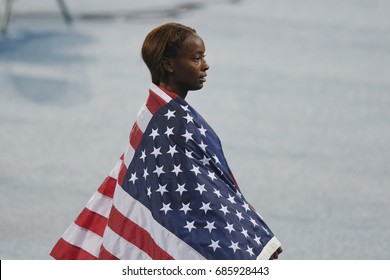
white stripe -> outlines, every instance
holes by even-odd
[[[264,247],[262,251],[257,258],[257,260],[269,260],[269,259],[276,251],[281,245],[281,244],[278,239],[274,236],[269,241]]]
[[[64,232],[62,237],[65,241],[71,244],[81,248],[88,252],[96,257],[98,257],[100,250],[102,242],[102,238],[96,234],[81,227],[74,223]]]
[[[86,206],[86,208],[93,212],[94,212],[108,218],[111,210],[112,204],[112,200],[111,198],[104,195],[97,191],[94,194],[88,202]]]
[[[125,153],[124,154],[124,163],[127,168],[128,168],[134,156],[134,154],[135,152],[133,147],[129,144],[126,149]]]
[[[202,255],[167,229],[157,222],[154,219],[149,209],[144,206],[144,205],[133,198],[118,185],[117,184],[115,192],[113,203],[120,213],[137,224],[148,232],[157,244],[159,246],[175,259],[188,259],[192,260],[199,259],[205,259]]]
[[[144,259],[151,260],[150,256],[140,249],[131,243],[124,239],[108,227],[106,227],[104,234],[103,245],[106,250],[116,257],[123,260],[129,259],[136,260],[146,260]]]
[[[168,103],[173,99],[157,86],[155,84],[151,83],[150,88],[150,89],[164,100]]]
[[[118,176],[122,162],[122,160],[118,160],[118,161],[114,167],[109,174],[110,177],[116,180],[118,179]]]
[[[146,104],[144,104],[140,109],[138,112],[137,117],[137,124],[141,131],[144,132],[146,129],[150,121],[153,116],[146,106]]]

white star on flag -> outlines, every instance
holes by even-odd
[[[195,173],[195,175],[201,174],[200,170],[199,172],[199,167],[198,167],[194,165],[193,164],[193,168],[189,171],[191,171]]]
[[[230,193],[228,199],[232,204],[236,204],[235,199],[235,197],[230,195]]]
[[[250,216],[250,221],[253,225],[254,227],[258,226],[257,222],[251,217]]]
[[[214,192],[217,196],[219,198],[222,196],[219,190],[215,189],[214,190],[213,194]]]
[[[219,240],[215,241],[211,239],[211,244],[207,247],[211,247],[213,250],[215,252],[217,248],[221,248],[219,245]]]
[[[262,228],[267,234],[268,236],[269,234],[269,232],[263,225]]]
[[[166,204],[164,203],[163,202],[163,207],[159,210],[162,211],[163,211],[166,215],[168,211],[172,211],[172,209],[170,207],[171,203]]]
[[[193,159],[192,153],[194,152],[186,150],[185,149],[185,153],[188,158]]]
[[[236,214],[235,214],[241,222],[242,219],[243,221],[242,213],[237,210],[236,209]]]
[[[160,192],[161,196],[162,195],[166,192],[169,192],[166,190],[167,184],[163,185],[160,185],[159,183],[159,187],[156,191],[156,192]]]
[[[215,161],[216,164],[221,164],[221,163],[218,158],[217,155],[213,155],[213,157]]]
[[[169,146],[169,149],[167,153],[171,155],[173,158],[174,154],[178,153],[177,149],[176,151],[176,145],[172,146]]]
[[[136,176],[136,172],[135,172],[131,174],[131,178],[128,180],[131,181],[134,185],[135,183],[135,182],[138,178]]]
[[[188,105],[181,105],[181,107],[182,107],[184,111],[188,111],[189,112],[190,111],[188,107],[190,106]]]
[[[241,250],[239,246],[238,247],[238,242],[234,243],[235,242],[231,241],[231,245],[228,247],[231,248],[234,252],[235,254],[236,250]]]
[[[223,212],[225,216],[227,213],[230,213],[227,208],[228,207],[221,204],[221,208],[219,210]]]
[[[168,120],[172,117],[175,117],[175,112],[177,111],[170,111],[168,108],[168,112],[163,116],[166,116]]]
[[[141,155],[140,159],[144,160],[142,161],[145,162],[146,155],[146,151],[144,149],[141,153]]]
[[[206,191],[208,190],[205,189],[205,185],[203,183],[202,185],[198,183],[197,184],[197,188],[195,190],[199,191],[200,193],[201,194]]]
[[[198,128],[201,134],[201,135],[206,136],[207,129],[204,128],[202,124],[201,127],[202,128]]]
[[[146,181],[147,176],[150,175],[147,170],[147,167],[146,169],[145,167],[143,176]]]
[[[183,227],[186,228],[187,228],[190,233],[192,229],[196,229],[195,225],[194,227],[194,222],[196,221],[188,222],[190,221],[186,221],[186,226]]]
[[[259,245],[263,244],[261,242],[261,238],[256,235],[255,234],[255,238],[254,239],[257,244]]]
[[[213,181],[217,179],[214,172],[210,172],[208,169],[208,173],[210,173],[206,176],[211,177],[209,178]]]
[[[152,153],[151,154],[155,156],[156,159],[159,155],[162,155],[161,151],[160,153],[161,147],[159,148],[155,148],[154,146],[153,150],[154,149]]]
[[[178,184],[178,189],[177,187],[176,192],[179,192],[181,196],[183,193],[183,192],[187,192],[187,190],[185,188],[185,184]]]
[[[214,225],[215,222],[212,222],[206,221],[207,225],[203,228],[205,228],[209,230],[209,232],[210,234],[212,230],[216,229],[216,227]]]
[[[227,222],[227,226],[224,228],[227,229],[229,232],[230,233],[233,231],[235,231],[233,224],[231,224]]]
[[[246,238],[248,238],[249,237],[248,232],[248,231],[243,228],[241,232],[245,237]]]
[[[250,211],[250,208],[248,204],[244,201],[243,205],[243,209],[244,208],[246,212]]]
[[[150,199],[152,194],[151,187],[148,187],[147,190],[147,195]]]
[[[251,256],[255,255],[254,254],[253,252],[253,248],[248,245],[247,244],[247,248],[246,253],[247,251],[250,255]]]
[[[157,136],[160,136],[158,132],[158,128],[156,129],[152,129],[152,131],[150,135],[149,136],[153,137],[153,141]]]
[[[186,140],[187,143],[189,140],[193,140],[192,136],[193,134],[194,133],[190,133],[187,129],[186,132],[186,133],[182,135]]]
[[[177,165],[179,166],[174,165],[174,170],[173,168],[172,173],[175,173],[177,177],[179,173],[183,171],[180,169],[181,164]]]
[[[204,155],[203,159],[201,160],[200,160],[203,164],[204,165],[211,165],[208,163],[212,160]]]
[[[206,151],[206,147],[209,146],[204,143],[203,142],[202,140],[201,143],[200,142],[199,147],[201,147],[203,151]]]
[[[162,166],[160,167],[156,165],[156,169],[152,172],[155,173],[156,173],[159,178],[161,176],[159,175],[166,173],[163,171],[163,167],[165,166]]]
[[[171,128],[167,127],[167,129],[165,133],[163,134],[167,135],[168,138],[170,135],[174,135],[173,130],[175,128]]]
[[[206,203],[202,202],[202,207],[199,208],[205,212],[206,215],[208,211],[212,210],[210,206],[210,202],[208,203]]]
[[[190,203],[184,204],[183,202],[182,204],[182,208],[179,210],[182,211],[186,214],[188,213],[186,212],[193,210],[189,207]]]
[[[187,124],[191,122],[193,123],[193,117],[191,115],[187,114],[187,115],[183,117],[183,118],[187,120]]]

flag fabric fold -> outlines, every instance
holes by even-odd
[[[151,83],[148,100],[141,108],[131,132],[128,147],[113,169],[76,219],[65,232],[52,250],[51,256],[56,259],[256,259],[268,259],[281,244],[261,217],[246,200],[240,191],[224,156],[218,136],[202,117],[183,99]]]

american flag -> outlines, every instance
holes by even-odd
[[[276,250],[280,244],[262,218],[245,199],[237,185],[224,156],[219,138],[203,118],[183,99],[151,83],[148,100],[141,108],[131,132],[129,145],[117,164],[83,210],[58,241],[50,254],[56,259],[268,259]]]

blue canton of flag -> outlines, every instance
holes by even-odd
[[[241,193],[236,184],[223,153],[219,139],[213,130],[199,114],[183,99],[178,98],[162,106],[152,117],[135,152],[122,184],[123,190],[150,210],[151,214],[156,221],[207,259],[255,259],[260,256],[264,248],[274,235],[257,212],[250,206]]]

